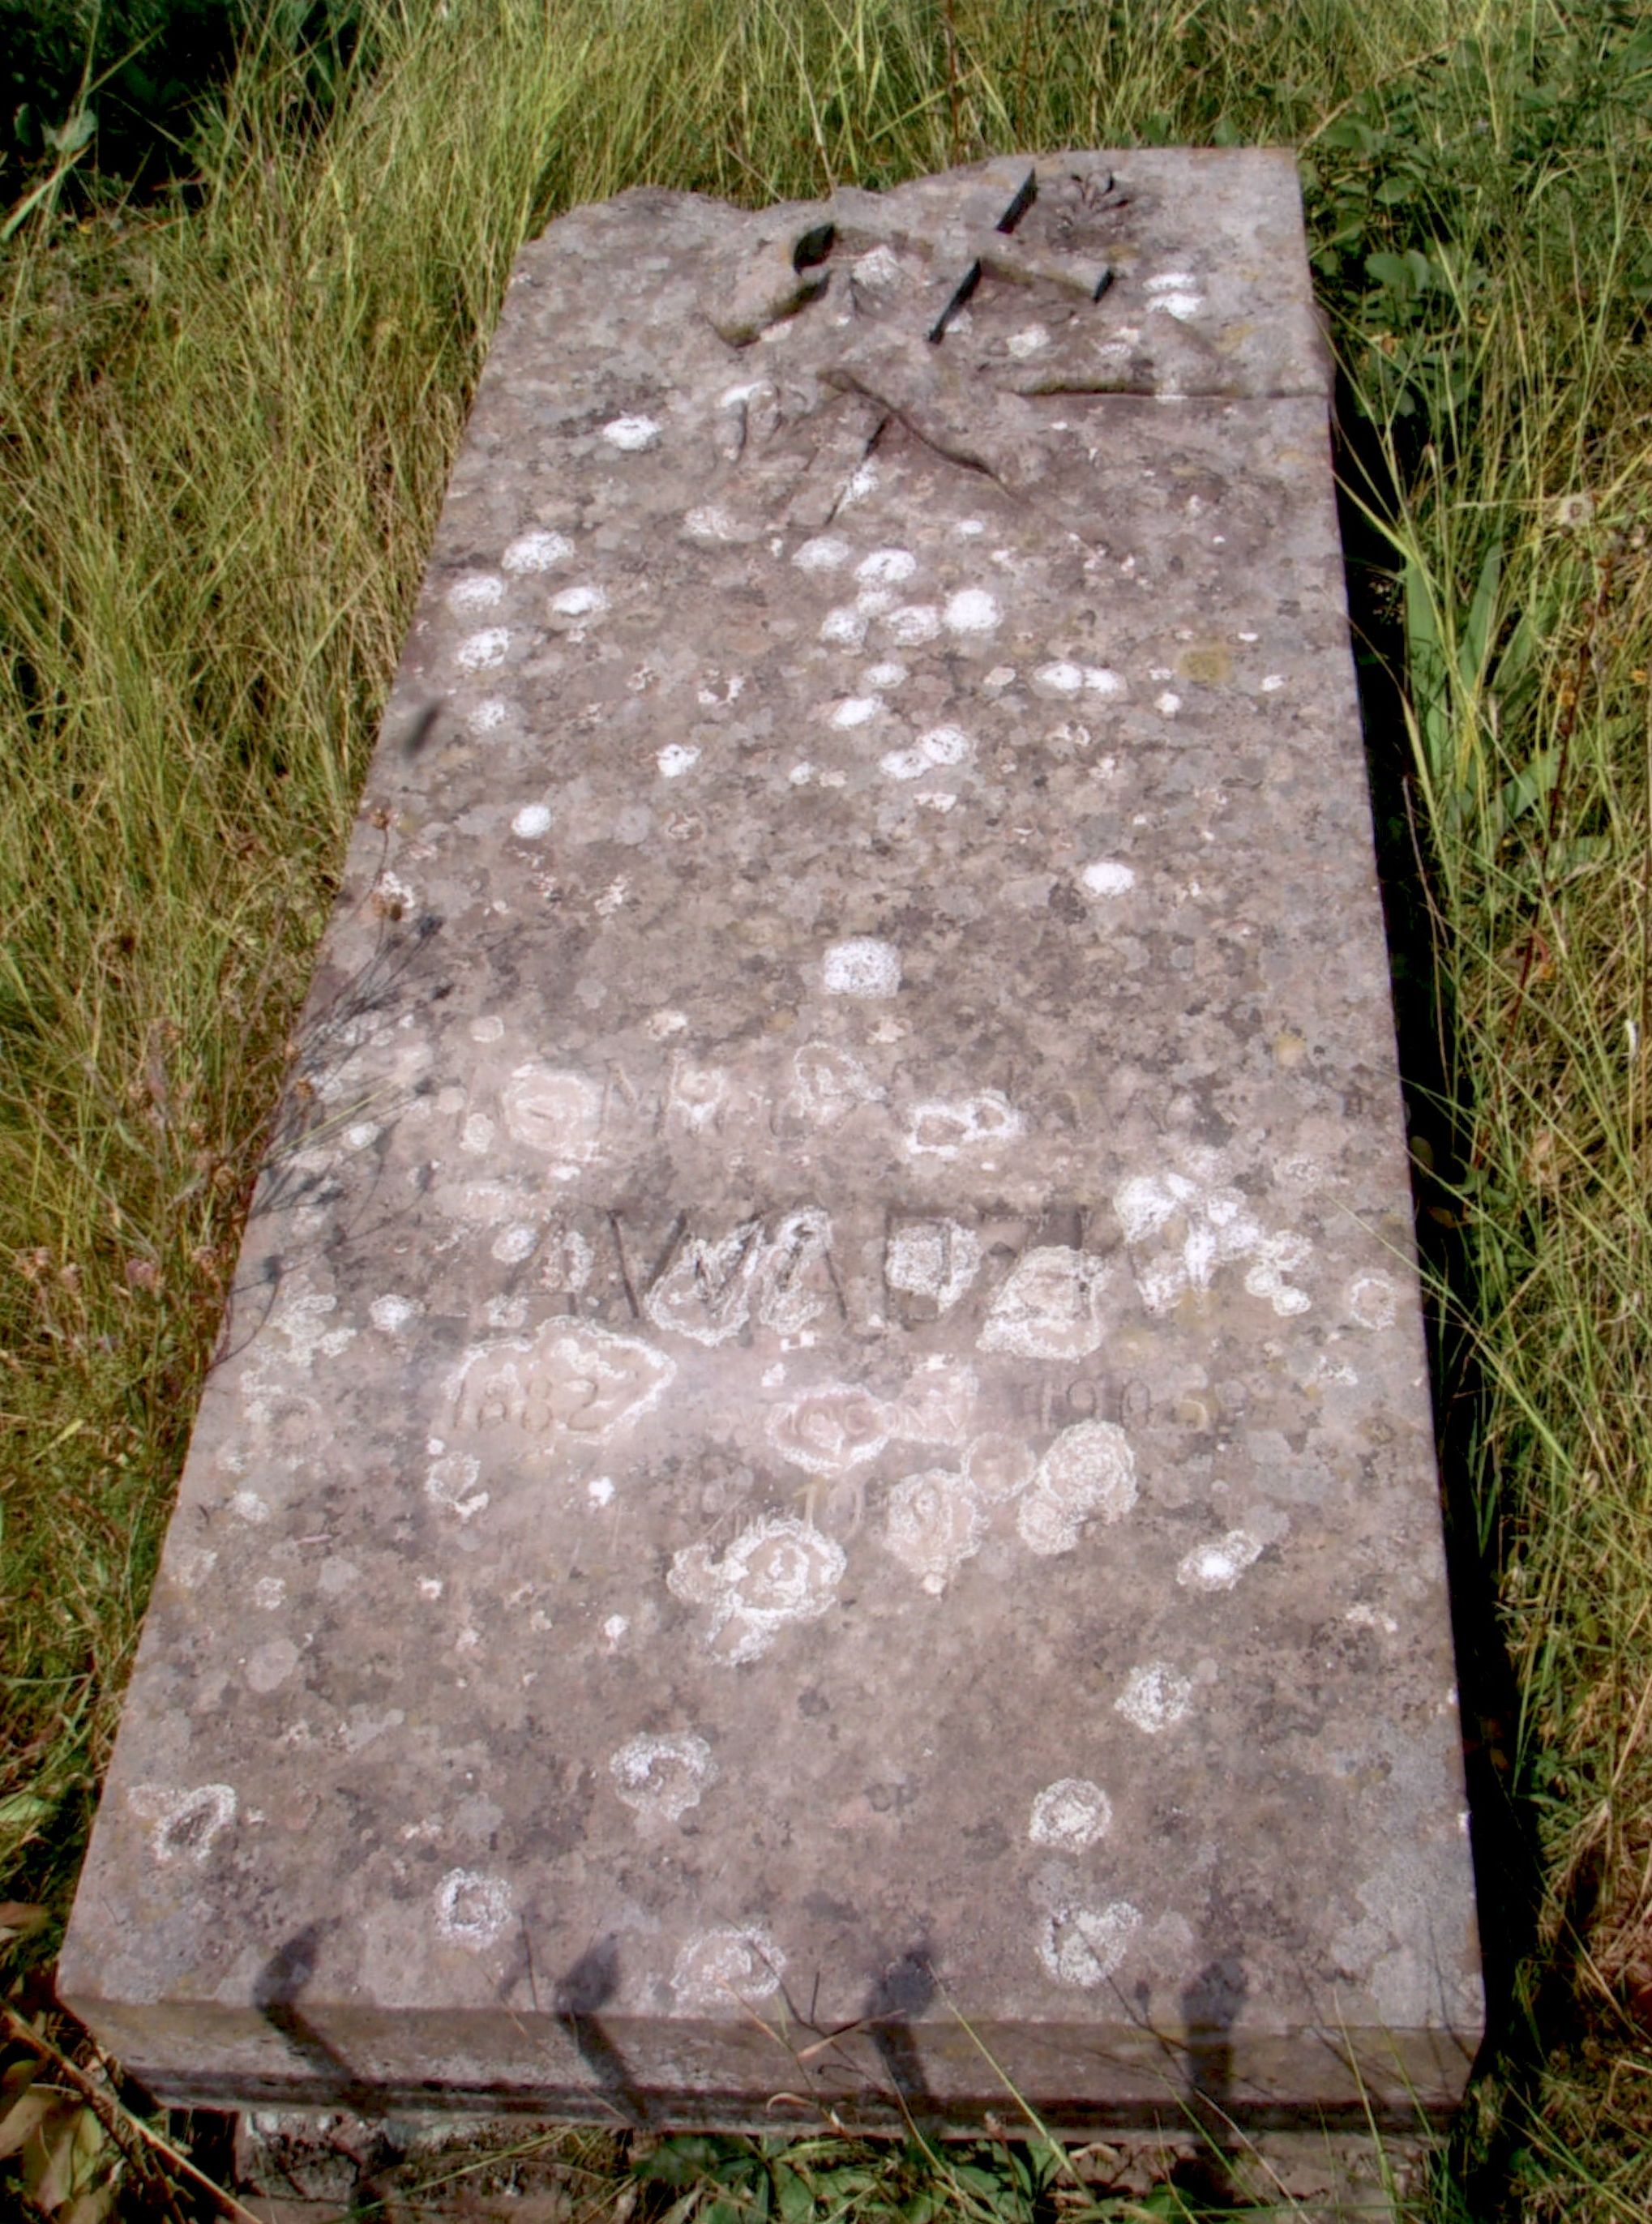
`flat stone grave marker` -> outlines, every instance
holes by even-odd
[[[1238,2120],[1444,2109],[1459,2097],[1482,2022],[1453,1659],[1402,1122],[1326,441],[1327,392],[1290,157],[1266,151],[1027,156],[761,215],[653,190],[573,212],[522,253],[451,487],[198,1424],[60,1970],[66,2000],[157,2093],[180,2100],[475,2106],[659,2123],[1015,2125],[1019,2095],[1058,2128],[1176,2119],[1196,2094]]]

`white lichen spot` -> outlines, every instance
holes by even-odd
[[[1346,1295],[1347,1307],[1354,1320],[1367,1329],[1381,1331],[1392,1326],[1397,1316],[1397,1290],[1386,1274],[1374,1273],[1358,1277],[1349,1286]]]
[[[950,597],[944,608],[943,621],[949,632],[963,635],[977,635],[992,632],[1001,622],[1001,609],[995,597],[984,589],[974,588],[959,590]]]
[[[449,607],[459,614],[474,613],[496,606],[503,599],[505,583],[495,573],[472,572],[459,576],[449,587],[446,598]]]
[[[511,831],[523,840],[538,839],[548,831],[552,823],[551,809],[542,802],[523,806],[515,815],[511,822]]]
[[[1264,677],[1261,683],[1261,691],[1266,692],[1278,692],[1285,686],[1284,676],[1278,674],[1270,674]]]
[[[1297,1233],[1285,1232],[1260,1238],[1255,1260],[1246,1273],[1244,1286],[1249,1293],[1269,1299],[1275,1313],[1284,1318],[1309,1310],[1312,1301],[1307,1292],[1292,1286],[1285,1278],[1288,1273],[1301,1270],[1312,1257],[1312,1247],[1307,1239]]]
[[[504,570],[516,574],[546,572],[571,557],[574,552],[573,542],[561,533],[535,528],[519,535],[506,547],[502,560]]]
[[[1098,1350],[1104,1336],[1100,1299],[1111,1273],[1104,1258],[1067,1247],[1036,1247],[1021,1258],[995,1297],[978,1342],[982,1350],[1010,1352],[1030,1357],[1076,1359]]]
[[[1078,663],[1065,660],[1058,660],[1039,667],[1033,675],[1035,686],[1060,695],[1076,695],[1083,689],[1084,670]]]
[[[1086,691],[1106,699],[1117,698],[1126,692],[1124,680],[1111,669],[1102,667],[1085,667],[1084,671],[1084,684]]]
[[[908,676],[908,668],[900,661],[891,660],[871,665],[864,673],[864,683],[871,690],[893,689],[902,685]]]
[[[603,437],[617,449],[628,453],[642,452],[659,445],[662,431],[657,421],[644,414],[622,415],[602,427]]]
[[[1149,312],[1164,313],[1182,322],[1199,315],[1204,305],[1195,276],[1183,271],[1164,273],[1146,281]]]
[[[958,1222],[942,1218],[906,1222],[889,1236],[884,1256],[884,1277],[889,1290],[933,1301],[939,1314],[945,1314],[968,1291],[979,1270],[983,1254],[980,1242],[975,1232]]]
[[[1193,1548],[1183,1557],[1177,1569],[1177,1581],[1182,1587],[1209,1591],[1232,1590],[1243,1573],[1258,1560],[1264,1547],[1260,1540],[1242,1529],[1233,1529],[1218,1538]]]
[[[779,1988],[786,1960],[766,1930],[757,1926],[729,1926],[711,1929],[690,1940],[678,1955],[671,1980],[673,1993],[680,2006],[726,2012],[771,1996]]]
[[[390,1292],[374,1300],[369,1309],[369,1317],[373,1326],[385,1335],[396,1335],[406,1329],[423,1311],[422,1301],[399,1293]]]
[[[1135,1504],[1137,1494],[1133,1456],[1123,1430],[1110,1422],[1086,1421],[1063,1430],[1037,1464],[1029,1485],[1018,1499],[1016,1530],[1026,1547],[1045,1557],[1065,1553],[1078,1545],[1085,1523],[1093,1518],[1109,1525],[1123,1518]]]
[[[703,1792],[716,1781],[719,1773],[709,1743],[697,1734],[690,1732],[668,1734],[642,1734],[632,1738],[611,1756],[609,1766],[619,1799],[642,1816],[674,1823],[699,1804]]]
[[[1001,1091],[985,1090],[959,1101],[929,1101],[913,1107],[903,1146],[911,1155],[956,1159],[967,1149],[993,1147],[1018,1139],[1025,1131],[1025,1119]]]
[[[484,1114],[470,1114],[464,1121],[459,1138],[459,1148],[467,1154],[478,1156],[485,1155],[491,1149],[495,1134],[494,1121]]]
[[[901,987],[902,963],[898,950],[891,942],[870,937],[852,937],[833,943],[826,948],[822,959],[822,985],[826,995],[866,999],[882,999],[894,996]]]
[[[1111,1826],[1112,1809],[1107,1792],[1090,1779],[1067,1778],[1056,1781],[1040,1792],[1033,1802],[1028,1835],[1031,1843],[1076,1852],[1085,1850],[1106,1836]]]
[[[656,1325],[711,1348],[738,1334],[750,1318],[751,1286],[763,1249],[763,1223],[752,1218],[719,1236],[688,1235],[644,1298],[645,1311]]]
[[[617,1650],[629,1633],[630,1627],[630,1618],[623,1614],[614,1614],[605,1618],[602,1625],[602,1631],[606,1648],[611,1652]]]
[[[790,1623],[815,1620],[831,1609],[847,1564],[841,1545],[798,1515],[773,1513],[763,1516],[743,1531],[718,1558],[704,1543],[678,1551],[667,1577],[668,1587],[679,1598],[712,1608],[706,1642],[718,1658],[733,1665],[754,1660],[767,1652],[778,1631]]]
[[[896,585],[907,582],[915,575],[918,567],[916,557],[908,550],[894,547],[876,549],[856,566],[856,577],[866,584]]]
[[[1088,894],[1101,898],[1114,898],[1127,894],[1136,884],[1136,876],[1133,868],[1119,860],[1104,859],[1095,861],[1083,869],[1079,877],[1081,885]]]
[[[820,638],[827,643],[858,649],[864,641],[868,626],[868,616],[852,604],[837,606],[828,612],[820,629]]]
[[[1289,1234],[1266,1238],[1239,1191],[1219,1184],[1212,1153],[1193,1153],[1187,1161],[1190,1170],[1132,1178],[1114,1192],[1113,1202],[1130,1250],[1132,1269],[1142,1302],[1152,1313],[1168,1313],[1191,1292],[1206,1291],[1221,1265],[1246,1257],[1256,1262],[1247,1283],[1253,1294],[1266,1296],[1282,1316],[1306,1310],[1310,1300],[1282,1280],[1286,1270],[1303,1265],[1310,1254],[1305,1240]]]
[[[586,1495],[591,1505],[598,1510],[611,1505],[615,1498],[616,1487],[612,1477],[604,1475],[591,1478],[586,1486]]]
[[[666,779],[679,779],[687,774],[700,759],[701,751],[697,746],[671,742],[658,751],[655,761],[660,774]]]
[[[845,487],[838,507],[846,509],[867,498],[876,490],[880,482],[880,473],[874,460],[869,457],[853,471]]]
[[[510,1264],[520,1263],[531,1256],[539,1241],[539,1229],[530,1223],[518,1223],[502,1231],[491,1245],[491,1255],[501,1263]]]
[[[211,1783],[184,1791],[155,1785],[135,1785],[127,1796],[133,1809],[149,1826],[149,1844],[155,1858],[165,1866],[180,1859],[204,1863],[217,1836],[236,1819],[237,1794],[228,1783]]]
[[[894,1488],[888,1502],[883,1537],[888,1550],[919,1578],[925,1591],[939,1596],[964,1563],[978,1551],[986,1533],[986,1520],[972,1483],[963,1473],[934,1470],[908,1477]]]
[[[1399,1624],[1393,1615],[1362,1602],[1348,1609],[1342,1618],[1350,1626],[1369,1628],[1389,1635],[1397,1634]]]
[[[252,1690],[265,1694],[278,1689],[292,1673],[301,1658],[298,1646],[289,1639],[279,1638],[255,1648],[244,1663],[246,1681]]]
[[[460,643],[455,653],[455,660],[461,670],[477,672],[495,667],[503,662],[509,649],[511,636],[507,628],[487,628],[472,635]]]
[[[738,521],[728,509],[718,505],[702,505],[691,509],[684,517],[684,530],[692,539],[717,543],[731,541],[738,537],[740,531]]]
[[[417,1587],[421,1597],[431,1602],[441,1598],[445,1586],[442,1578],[430,1576],[419,1578]]]
[[[555,1068],[532,1060],[516,1070],[500,1094],[506,1128],[516,1140],[564,1161],[585,1164],[597,1156],[601,1147],[604,1095],[602,1084],[576,1070]]]
[[[886,244],[880,244],[863,254],[851,265],[851,276],[856,283],[876,290],[901,284],[906,276],[896,256]]]
[[[870,723],[883,713],[887,707],[882,696],[872,695],[864,697],[849,698],[839,701],[832,711],[830,723],[839,730],[853,730]]]
[[[1096,1908],[1067,1905],[1045,1918],[1037,1943],[1043,1966],[1056,1982],[1088,1990],[1101,1985],[1120,1965],[1143,1920],[1135,1906],[1121,1900]]]
[[[901,646],[917,647],[937,638],[941,628],[941,615],[932,604],[903,604],[889,611],[884,622],[886,630],[891,640]]]
[[[580,1447],[600,1444],[654,1408],[675,1377],[675,1362],[642,1341],[563,1316],[545,1323],[534,1336],[479,1346],[465,1355],[446,1384],[459,1427],[491,1439],[502,1428],[520,1431],[529,1447],[553,1456],[564,1433]]]
[[[474,1488],[481,1474],[479,1460],[469,1455],[447,1454],[434,1462],[427,1470],[425,1488],[427,1497],[465,1523],[485,1510],[490,1502],[490,1493]]]
[[[192,1592],[198,1589],[205,1583],[217,1563],[218,1553],[214,1551],[197,1546],[190,1546],[169,1552],[166,1570],[180,1589]]]
[[[928,730],[920,736],[917,749],[927,763],[937,768],[948,768],[961,765],[970,758],[973,746],[969,736],[956,725],[942,724]]]
[[[784,1110],[814,1127],[831,1130],[861,1105],[879,1100],[883,1094],[858,1058],[838,1046],[817,1040],[801,1045],[793,1056],[793,1086],[785,1101]]]
[[[1042,351],[1050,344],[1050,336],[1048,328],[1041,325],[1034,325],[1024,328],[1011,335],[1007,341],[1009,353],[1019,359],[1025,359]]]
[[[577,619],[594,617],[605,611],[609,605],[609,598],[605,591],[599,585],[591,583],[582,583],[561,591],[551,598],[550,608],[555,614]]]
[[[807,572],[820,572],[839,569],[850,559],[853,550],[846,540],[834,536],[819,536],[804,541],[794,553],[791,559],[794,565]]]
[[[442,1880],[435,1893],[435,1922],[438,1933],[445,1940],[473,1950],[482,1950],[492,1944],[509,1926],[513,1911],[510,1889],[503,1879],[472,1870],[454,1867]]]
[[[1155,699],[1154,707],[1168,718],[1175,717],[1181,706],[1181,698],[1172,691],[1165,690]]]
[[[505,1031],[505,1024],[503,1018],[496,1014],[484,1014],[474,1019],[470,1024],[468,1031],[472,1039],[479,1044],[491,1043],[502,1039]]]
[[[1003,1431],[989,1431],[972,1440],[964,1454],[964,1469],[978,1497],[986,1504],[1008,1503],[1029,1486],[1036,1470],[1036,1462],[1029,1447]]]
[[[1180,1722],[1192,1710],[1193,1684],[1163,1661],[1137,1666],[1130,1671],[1123,1693],[1115,1703],[1115,1710],[1146,1734],[1156,1735]]]
[[[274,1611],[283,1606],[286,1601],[287,1587],[285,1580],[279,1576],[271,1576],[259,1578],[251,1588],[254,1605],[263,1611]]]
[[[377,1139],[382,1131],[377,1123],[370,1121],[354,1122],[345,1130],[344,1143],[351,1151],[360,1151],[370,1147]]]
[[[510,705],[504,699],[495,697],[483,699],[472,706],[466,715],[466,723],[474,731],[484,732],[495,730],[506,723],[510,715]]]
[[[890,1439],[892,1418],[888,1406],[862,1385],[831,1381],[808,1389],[771,1412],[768,1425],[769,1441],[783,1458],[811,1473],[834,1476],[878,1456]]]
[[[243,1488],[232,1494],[228,1501],[228,1509],[239,1519],[250,1526],[262,1526],[271,1519],[271,1510],[268,1504],[257,1493]]]

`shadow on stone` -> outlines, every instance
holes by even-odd
[[[1203,1959],[1180,1996],[1188,2041],[1184,2060],[1185,2103],[1189,2121],[1207,2143],[1173,2174],[1178,2188],[1206,2199],[1230,2201],[1238,2197],[1225,2151],[1235,2118],[1232,2033],[1250,1988],[1242,1954],[1214,1909],[1201,1927],[1199,1947]]]
[[[940,2117],[911,2027],[911,2019],[922,2015],[936,1997],[938,1989],[932,1965],[932,1946],[926,1934],[896,1960],[889,1964],[870,1987],[864,2010],[874,2048],[904,2112],[920,2126]]]
[[[298,2000],[313,1973],[326,1924],[312,1923],[289,1938],[273,1954],[253,1983],[252,2003],[312,2073],[330,2101],[357,2113],[370,2116],[381,2113],[383,2098],[358,2077],[353,2067],[302,2012]]]
[[[611,2038],[598,2012],[618,1993],[621,1968],[617,1942],[611,1934],[593,1943],[567,1969],[556,1987],[554,2011],[573,2040],[597,2090],[630,2121],[645,2122],[649,2114],[624,2056]]]

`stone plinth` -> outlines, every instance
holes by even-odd
[[[468,2105],[672,2122],[1013,2121],[1012,2088],[1060,2126],[1175,2117],[1195,2089],[1237,2118],[1447,2107],[1460,2091],[1481,2017],[1453,1665],[1402,1128],[1327,451],[1326,391],[1290,159],[1265,152],[1029,158],[752,218],[704,199],[641,191],[564,218],[522,255],[442,520],[197,1430],[62,1967],[63,1993],[104,2042],[168,2097]]]

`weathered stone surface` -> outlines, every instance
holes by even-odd
[[[1451,2102],[1478,2035],[1480,2008],[1448,1624],[1400,1108],[1327,458],[1326,386],[1288,157],[1135,153],[1022,161],[763,217],[647,191],[567,216],[522,256],[447,504],[305,1025],[303,1060],[250,1223],[225,1355],[208,1387],[61,1970],[67,2000],[166,2094],[502,2104],[667,2120],[896,2120],[892,2100],[959,2124],[1021,2092],[1062,2125],[1172,2114],[1195,2086],[1236,2113]]]

